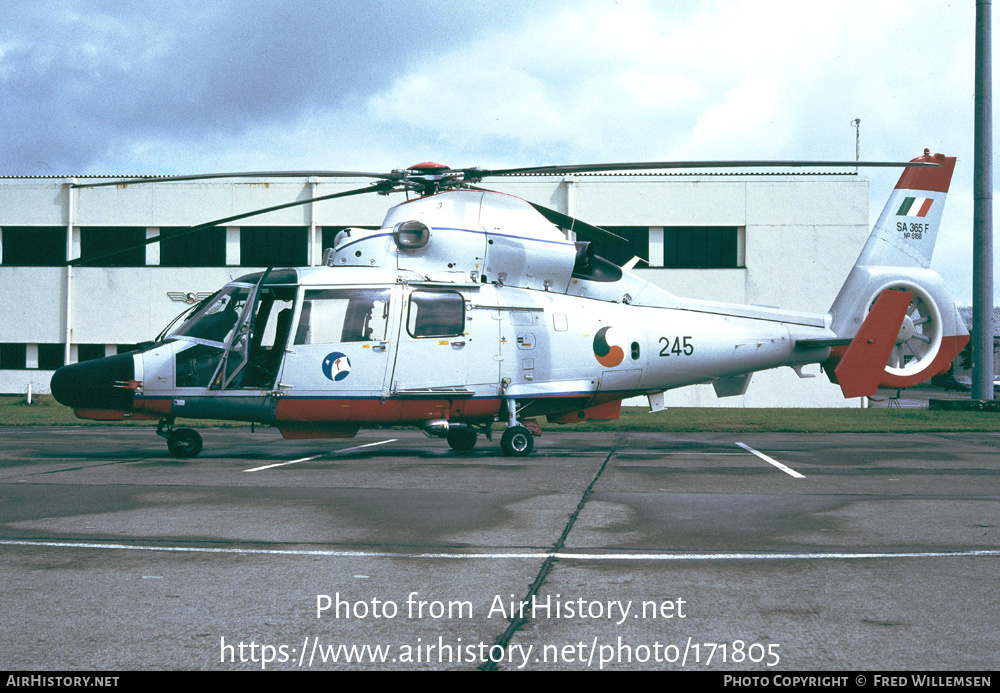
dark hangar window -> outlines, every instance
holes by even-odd
[[[146,229],[142,227],[80,227],[80,248],[82,264],[95,267],[140,267],[146,265]]]
[[[169,267],[226,267],[226,229],[221,227],[212,227],[188,233],[186,227],[179,228],[160,228],[160,266]]]
[[[644,260],[649,260],[649,227],[627,226],[603,226],[604,229],[627,239],[627,243],[594,241],[591,244],[595,255],[602,257],[621,267],[634,257],[638,256]],[[581,238],[580,240],[590,240]]]
[[[735,268],[740,267],[738,247],[738,227],[663,227],[663,267],[668,268],[691,268],[696,269]]]
[[[0,370],[22,370],[26,369],[26,359],[27,345],[23,343],[4,343],[0,345]]]
[[[0,230],[0,258],[0,264],[7,266],[32,266],[41,267],[61,266],[66,263],[66,247],[67,231],[66,227],[34,226],[3,226]]]
[[[38,344],[38,368],[41,370],[55,370],[61,367],[65,364],[65,345],[61,344]]]
[[[78,352],[78,363],[105,357],[106,355],[106,345],[102,344],[80,344],[77,346]]]
[[[242,227],[240,235],[240,265],[251,267],[295,267],[307,265],[308,260],[308,227]]]
[[[347,226],[322,226],[322,252],[335,247],[335,241],[338,234],[345,229],[350,228],[354,229],[375,230],[380,228],[379,226],[363,225],[356,224]]]

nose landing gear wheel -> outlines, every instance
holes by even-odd
[[[167,440],[167,445],[170,452],[174,457],[187,458],[192,458],[198,455],[202,449],[203,445],[202,438],[198,432],[189,428],[179,428],[172,431]]]
[[[527,456],[533,451],[533,433],[527,427],[520,425],[515,425],[507,428],[504,432],[501,439],[501,447],[504,454],[510,456]]]

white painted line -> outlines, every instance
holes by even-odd
[[[386,440],[352,447],[334,451],[286,462],[272,464],[250,469],[242,470],[245,472],[254,472],[316,459],[326,456],[339,454],[355,450],[394,442],[399,439],[390,439]]]
[[[323,453],[321,454],[286,462],[272,464],[255,468],[243,470],[245,472],[254,472],[273,468],[297,463],[316,459],[329,453]]]
[[[796,478],[805,478],[805,476],[768,456],[760,452],[741,442],[734,443],[739,446],[788,474]]]
[[[726,452],[675,452],[643,451],[618,451],[616,457],[634,456],[669,456],[673,455],[686,456],[744,456],[744,453]]]
[[[972,550],[962,551],[881,553],[877,552],[853,553],[672,553],[610,553],[604,554],[552,552],[434,553],[406,553],[358,551],[290,549],[210,548],[88,543],[0,540],[0,546],[12,546],[146,551],[157,552],[297,556],[316,556],[341,558],[468,559],[546,559],[550,557],[567,560],[601,561],[612,560],[639,561],[710,561],[727,560],[746,561],[779,560],[943,558],[952,557],[1000,557],[1000,550]]]
[[[552,555],[557,558],[564,559],[595,560],[632,560],[687,561],[698,560],[702,561],[713,560],[803,560],[826,559],[887,559],[910,558],[963,557],[1000,557],[1000,550],[970,550],[968,551],[943,552],[863,553],[724,553],[682,554],[604,554],[558,553]]]

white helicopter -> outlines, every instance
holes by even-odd
[[[364,427],[413,424],[461,451],[473,449],[481,433],[491,440],[494,423],[506,423],[500,445],[506,455],[530,455],[540,416],[554,423],[617,419],[623,399],[645,394],[652,411],[662,409],[665,390],[710,381],[720,397],[744,394],[753,372],[789,365],[803,378],[802,366],[818,362],[847,397],[872,396],[879,386],[908,387],[946,370],[970,338],[939,275],[928,269],[956,158],[926,152],[908,163],[871,162],[864,165],[905,167],[893,194],[827,315],[680,298],[595,254],[587,241],[568,241],[568,233],[607,240],[615,235],[523,199],[475,187],[483,178],[496,175],[748,165],[752,162],[666,162],[538,167],[500,170],[456,169],[430,163],[388,173],[302,172],[282,174],[375,178],[365,187],[207,222],[190,231],[306,202],[374,192],[415,191],[420,196],[391,208],[379,230],[342,230],[320,267],[277,268],[237,278],[180,316],[157,339],[133,352],[61,367],[51,379],[52,395],[83,419],[154,419],[173,456],[192,457],[202,451],[202,437],[193,429],[175,427],[175,418],[239,420],[276,426],[286,439],[351,437]],[[279,173],[157,177],[156,182]],[[148,178],[81,185],[138,185]],[[774,161],[752,165],[785,166],[819,163]],[[859,162],[824,162],[857,167]]]

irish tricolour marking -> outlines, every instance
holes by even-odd
[[[897,216],[920,217],[926,217],[933,203],[933,198],[917,197],[906,197],[897,212]]]

